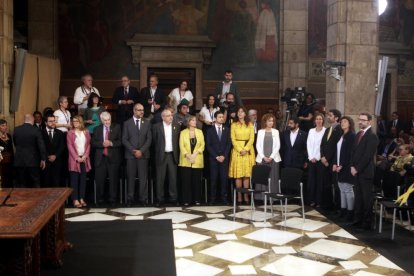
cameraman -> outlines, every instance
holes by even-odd
[[[298,117],[300,121],[300,129],[308,133],[310,129],[314,127],[313,120],[314,106],[315,102],[315,98],[313,94],[308,92],[305,96],[305,100],[301,106],[297,114]]]
[[[223,103],[221,107],[221,111],[224,113],[225,119],[225,126],[229,127],[236,117],[236,112],[237,107],[235,103],[235,97],[234,93],[230,92],[229,91],[226,95],[226,99]]]

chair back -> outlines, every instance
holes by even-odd
[[[282,193],[291,192],[300,193],[301,189],[301,185],[300,185],[302,178],[303,172],[301,169],[293,168],[284,168],[281,170],[280,183],[280,190]]]
[[[401,175],[397,172],[389,171],[384,174],[382,185],[383,194],[384,198],[391,199],[396,199],[399,195],[399,188],[401,179]]]
[[[254,165],[252,169],[252,174],[250,184],[251,182],[251,186],[253,189],[255,184],[259,184],[268,186],[269,184],[269,180],[271,169],[271,167],[270,166],[262,165]]]

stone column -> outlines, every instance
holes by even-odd
[[[11,129],[14,125],[13,117],[11,117],[9,112],[10,94],[10,89],[9,82],[13,75],[12,69],[13,71],[13,0],[4,0],[0,2],[0,70],[0,112],[0,117],[6,119],[8,122]]]
[[[355,118],[359,113],[364,111],[373,114],[375,106],[375,100],[376,94],[375,85],[377,81],[378,45],[378,7],[377,1],[367,0],[328,0],[327,60],[340,61],[346,62],[346,67],[344,68],[340,81],[330,76],[328,71],[326,79],[326,109],[336,108],[345,114]]]
[[[28,0],[28,46],[30,53],[52,58],[57,58],[58,52],[57,27],[57,9],[58,5],[57,0]]]
[[[280,49],[281,53],[280,68],[281,92],[283,92],[286,88],[303,87],[307,87],[307,78],[308,74],[307,70],[308,56],[308,6],[308,0],[283,0],[281,3]]]

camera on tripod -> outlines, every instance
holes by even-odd
[[[284,94],[281,98],[281,102],[286,102],[287,106],[287,110],[292,111],[295,109],[295,106],[300,106],[303,102],[305,98],[306,91],[305,87],[295,87],[294,89],[288,88],[285,90]]]

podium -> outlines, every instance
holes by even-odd
[[[73,189],[65,188],[15,188],[7,201],[8,205],[0,207],[0,275],[40,275],[40,266],[62,266],[62,253],[72,246],[65,240],[64,231],[64,205],[66,200],[70,195]],[[0,201],[7,196],[9,189],[0,190]]]

